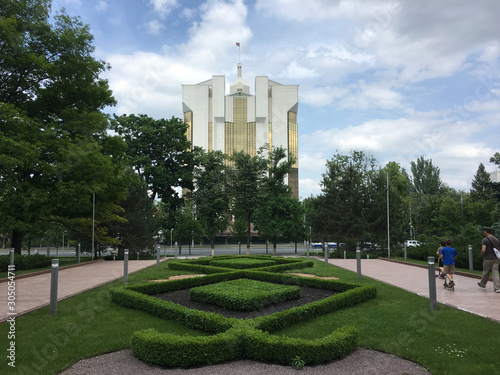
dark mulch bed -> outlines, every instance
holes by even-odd
[[[194,301],[189,298],[189,289],[185,289],[171,292],[163,293],[156,296],[158,298],[176,303],[189,308],[220,314],[225,317],[230,318],[247,319],[251,319],[262,315],[266,315],[289,309],[293,307],[298,307],[337,294],[337,292],[321,289],[306,287],[301,287],[301,297],[298,299],[271,304],[261,309],[251,312],[237,311],[225,309],[219,306],[201,302]]]

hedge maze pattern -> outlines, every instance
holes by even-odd
[[[345,326],[341,327],[325,337],[310,340],[273,335],[273,332],[303,321],[363,302],[376,296],[376,289],[371,286],[365,286],[333,280],[303,277],[287,274],[277,273],[285,270],[312,267],[311,261],[297,259],[271,258],[270,256],[230,257],[221,256],[187,261],[177,261],[168,263],[171,269],[195,271],[207,274],[206,276],[120,287],[111,291],[111,297],[114,302],[129,308],[141,310],[158,317],[178,322],[187,326],[211,334],[207,336],[192,337],[161,333],[151,329],[135,332],[132,338],[132,349],[135,356],[146,362],[166,367],[186,367],[212,364],[242,358],[276,363],[282,365],[290,365],[294,357],[300,357],[306,365],[313,365],[343,358],[355,349],[357,345],[358,334],[355,327]],[[176,290],[193,288],[238,279],[247,279],[286,285],[304,286],[330,290],[339,293],[312,303],[252,319],[225,318],[219,314],[191,309],[172,302],[159,299],[155,295]],[[251,264],[255,265],[255,259],[265,260],[266,266],[248,269],[241,269],[245,259],[252,259]],[[214,260],[224,260],[224,267],[219,267],[210,263]],[[237,266],[232,268],[231,259],[236,259]]]

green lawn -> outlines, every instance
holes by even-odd
[[[435,311],[430,311],[428,299],[364,277],[358,281],[357,274],[330,265],[326,268],[323,261],[315,261],[315,266],[299,271],[324,276],[336,276],[345,281],[377,286],[378,294],[376,298],[355,307],[349,308],[299,324],[277,333],[295,337],[317,337],[326,335],[342,325],[355,325],[359,331],[359,344],[364,347],[391,353],[420,363],[434,374],[491,374],[500,373],[500,323],[442,305]],[[110,302],[109,291],[112,287],[122,285],[122,280],[108,284],[58,303],[58,314],[52,317],[47,307],[16,319],[16,369],[11,369],[6,365],[7,359],[3,356],[1,369],[3,374],[56,374],[81,359],[130,347],[130,338],[133,331],[149,328],[181,335],[204,335],[204,333],[193,330],[176,323],[162,320],[141,312],[121,307]],[[159,269],[154,266],[128,276],[129,284],[155,279],[163,279],[169,276],[190,272],[172,271],[168,269],[167,262],[162,262]],[[1,347],[5,354],[8,348],[8,323],[1,323],[0,328]]]

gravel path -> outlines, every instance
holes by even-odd
[[[60,374],[65,375],[96,375],[100,374],[113,375],[217,375],[270,375],[298,374],[315,375],[324,374],[347,375],[357,374],[362,375],[368,374],[389,375],[395,374],[422,375],[429,375],[430,373],[416,363],[393,356],[389,354],[362,348],[357,348],[349,355],[343,359],[326,364],[312,367],[305,367],[299,372],[291,366],[282,366],[247,360],[238,360],[215,365],[186,369],[177,368],[167,369],[156,366],[149,365],[135,358],[130,349],[106,354],[80,361]]]

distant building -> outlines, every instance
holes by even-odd
[[[249,85],[242,77],[242,67],[239,63],[237,67],[238,75],[236,79],[231,85],[228,96],[225,91],[225,76],[215,75],[209,80],[196,84],[182,84],[182,95],[184,120],[189,126],[187,133],[188,139],[192,145],[201,147],[208,151],[219,150],[230,156],[235,151],[243,151],[254,156],[259,148],[268,144],[271,148],[280,146],[286,150],[289,156],[293,156],[295,162],[286,182],[292,189],[292,196],[298,199],[298,126],[297,121],[298,99],[298,85],[285,85],[269,80],[267,76],[256,76],[255,81],[255,95],[251,95]]]
[[[500,181],[500,171],[496,170],[498,171],[491,172],[489,173],[491,181],[494,182],[499,183]]]

